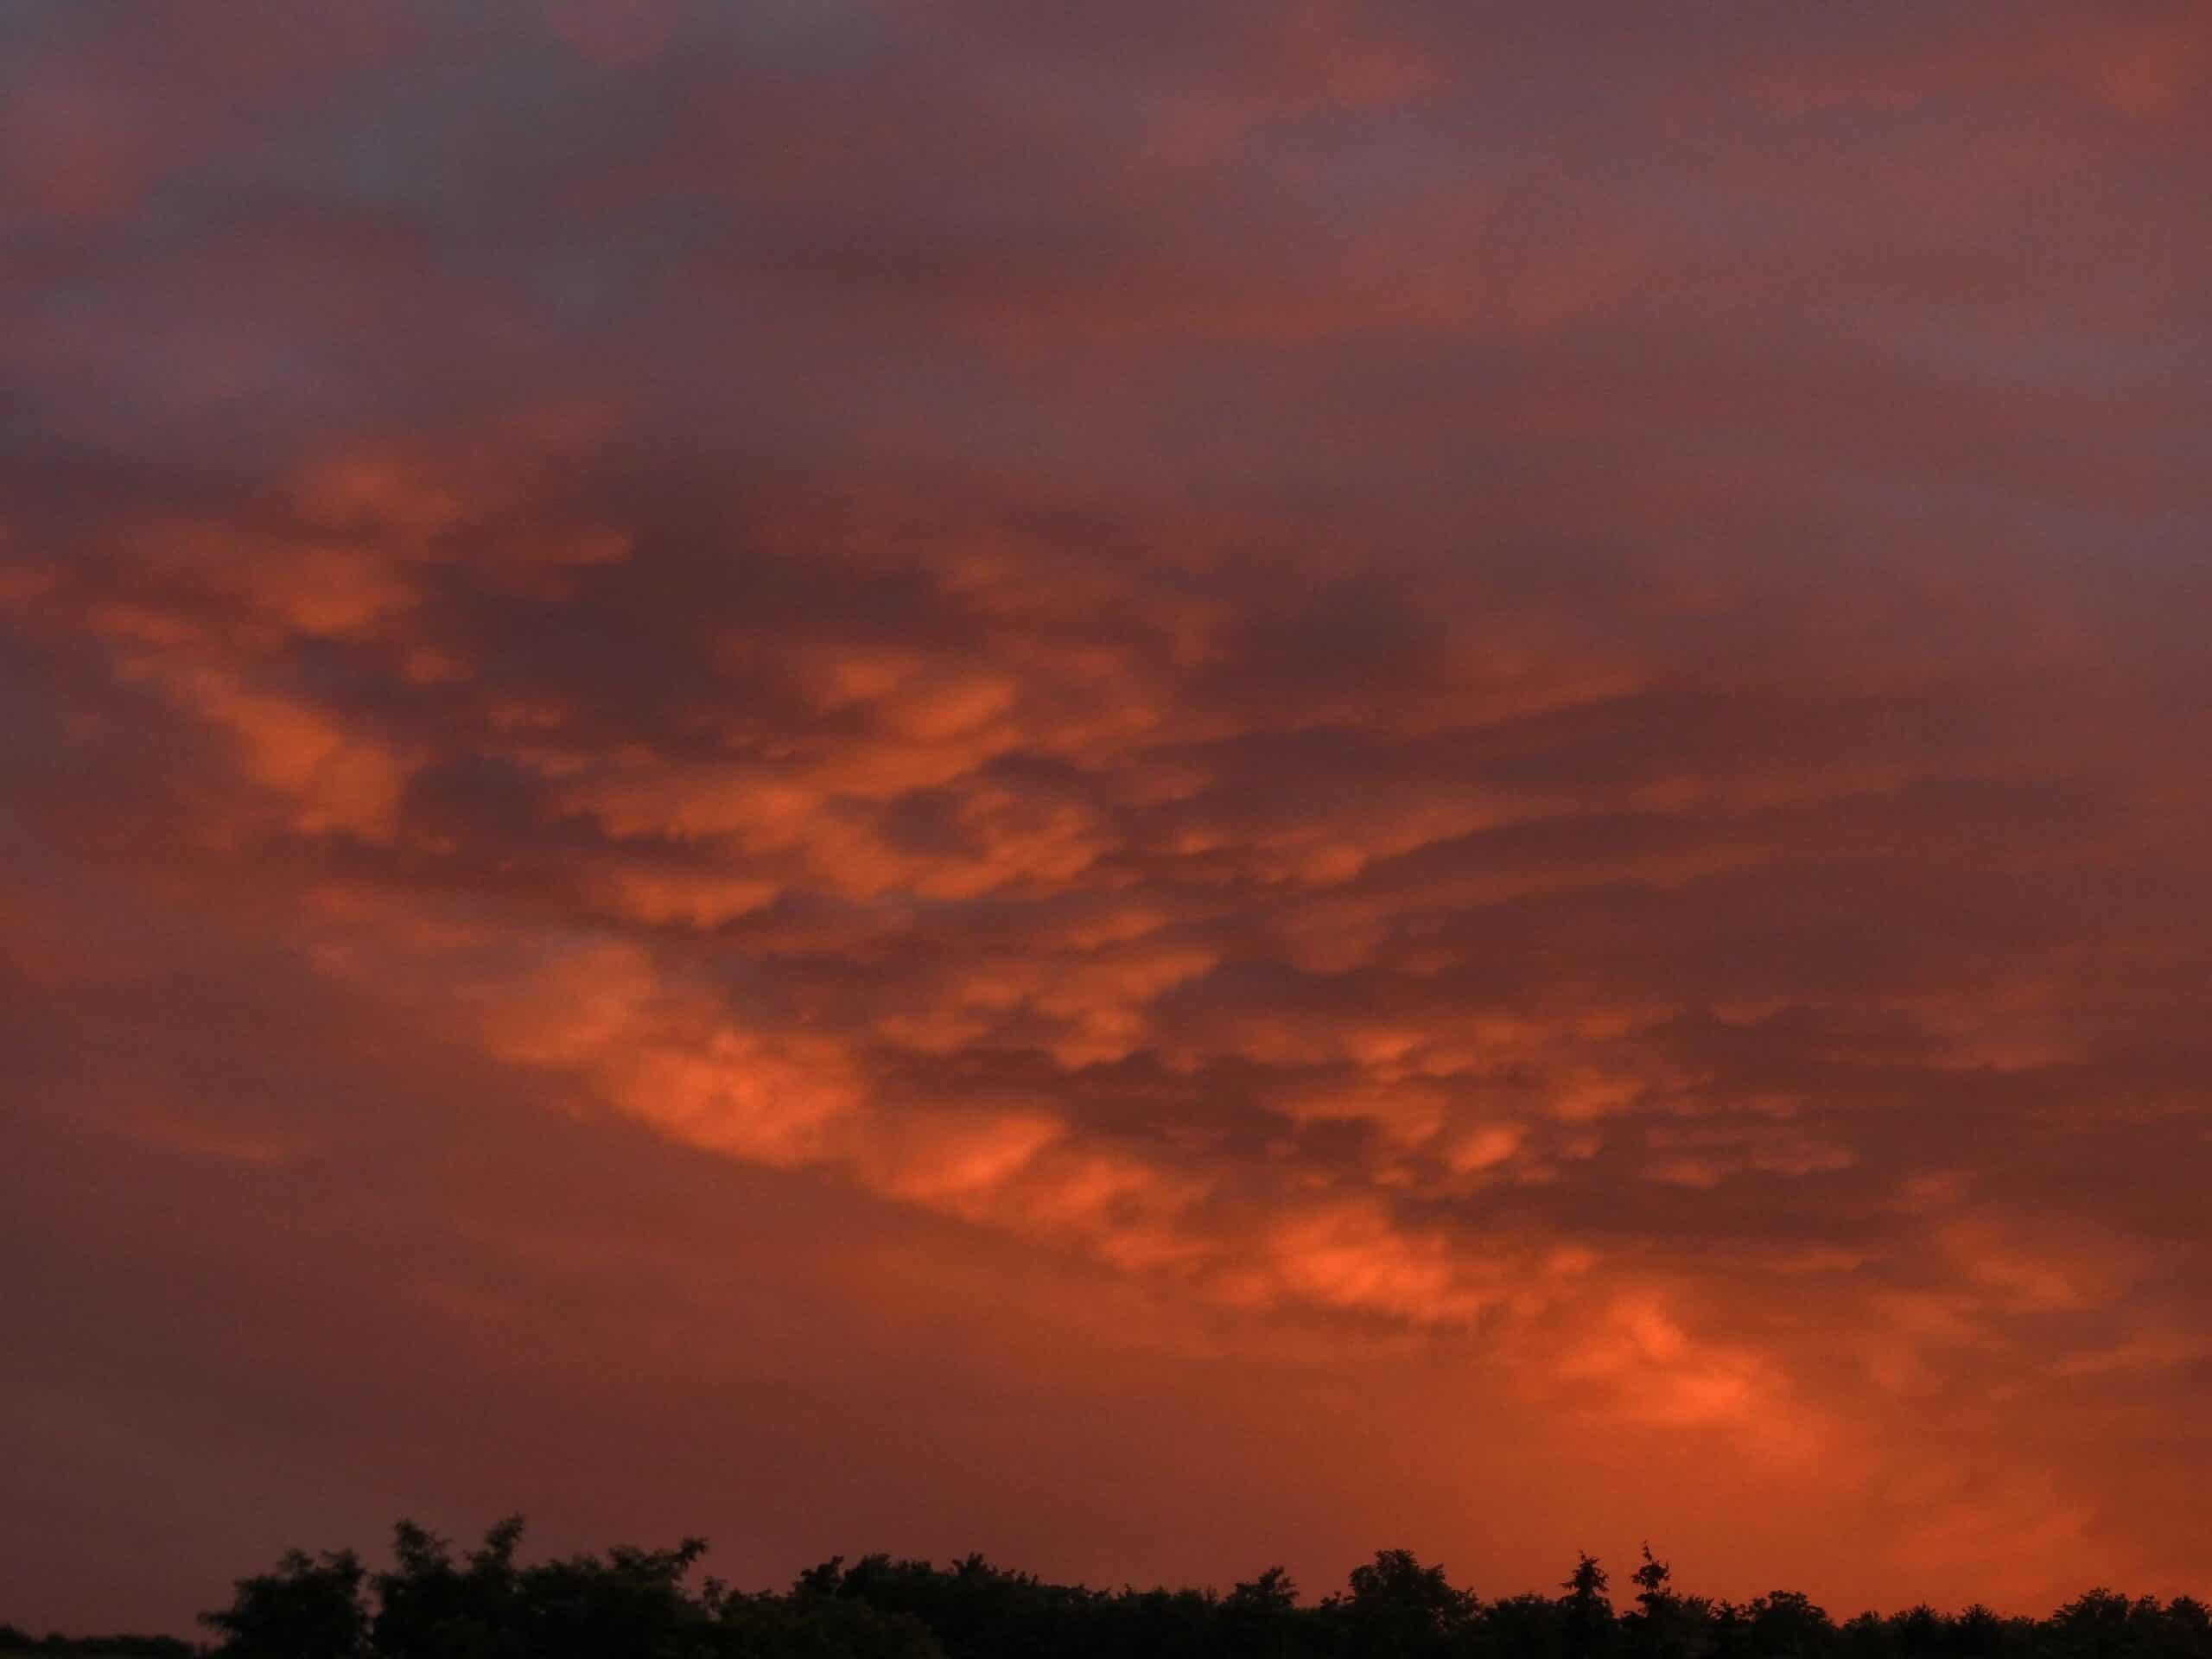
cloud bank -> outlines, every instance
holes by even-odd
[[[4,22],[0,399],[0,945],[23,1351],[0,1376],[22,1439],[13,1595],[75,1623],[180,1618],[253,1553],[412,1510],[560,1504],[578,1531],[720,1529],[741,1577],[834,1549],[990,1548],[1054,1572],[1133,1577],[1292,1561],[1317,1588],[1376,1544],[1413,1540],[1491,1592],[1548,1581],[1575,1548],[1660,1535],[1699,1584],[2040,1606],[2095,1578],[2201,1594],[2212,1354],[2207,813],[2208,237],[2202,214],[2212,34],[2190,7],[1770,7],[1689,33],[1638,7],[788,5],[29,6]],[[227,1500],[213,1534],[143,1503],[148,1469]],[[168,1563],[143,1592],[83,1560],[97,1546]]]

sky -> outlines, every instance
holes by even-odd
[[[1005,0],[23,0],[0,10],[0,1618],[34,1629],[178,1629],[286,1547],[375,1546],[401,1515],[462,1535],[518,1509],[549,1549],[707,1535],[723,1577],[760,1587],[830,1554],[987,1554],[1056,1578],[1227,1585],[1280,1561],[1316,1595],[1377,1548],[1410,1547],[1486,1597],[1555,1585],[1582,1548],[1624,1570],[1646,1538],[1694,1590],[2044,1611],[2087,1586],[2212,1594],[2212,12],[2152,0],[1007,3]]]

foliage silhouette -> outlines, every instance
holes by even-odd
[[[1631,1607],[1616,1613],[1603,1567],[1583,1554],[1555,1596],[1518,1594],[1486,1603],[1405,1549],[1383,1550],[1350,1573],[1345,1590],[1306,1604],[1283,1569],[1272,1567],[1227,1592],[1058,1586],[970,1554],[945,1567],[882,1554],[832,1559],[802,1571],[787,1592],[737,1592],[713,1578],[690,1582],[706,1545],[696,1538],[660,1551],[632,1548],[522,1563],[523,1522],[510,1517],[466,1553],[411,1522],[395,1529],[391,1567],[372,1573],[354,1552],[286,1553],[270,1571],[238,1580],[229,1605],[203,1615],[214,1644],[204,1650],[172,1637],[42,1638],[0,1624],[0,1659],[2212,1659],[2212,1611],[2186,1596],[2166,1603],[2094,1588],[2042,1619],[2000,1616],[1977,1604],[1951,1615],[1925,1606],[1836,1621],[1800,1592],[1776,1590],[1742,1604],[1678,1592],[1669,1566],[1644,1547]]]

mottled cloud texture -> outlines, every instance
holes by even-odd
[[[2092,1581],[2206,1593],[2212,1467],[2212,19],[2192,3],[1379,4],[33,0],[0,11],[0,1237],[9,1340],[0,1358],[0,1615],[27,1624],[176,1624],[282,1545],[360,1540],[403,1510],[454,1529],[524,1506],[560,1544],[707,1530],[725,1573],[762,1583],[832,1549],[991,1553],[1093,1580],[1243,1574],[1281,1559],[1318,1591],[1370,1548],[1409,1543],[1493,1594],[1650,1537],[1701,1588],[2043,1608]]]

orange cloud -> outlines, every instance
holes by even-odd
[[[2175,1592],[2212,1544],[2196,1413],[2209,1349],[2202,710],[2205,31],[2191,14],[2028,4],[1999,41],[1892,10],[1780,6],[1671,34],[1626,3],[1526,16],[1332,4],[1116,10],[554,4],[472,11],[155,5],[127,40],[101,7],[0,29],[10,246],[0,287],[7,521],[0,550],[0,1045],[26,1082],[0,1211],[24,1219],[27,1368],[0,1402],[44,1445],[118,1446],[114,1468],[38,1478],[86,1497],[25,1573],[113,1560],[148,1477],[248,1517],[420,1487],[459,1505],[495,1491],[677,1525],[702,1467],[745,1468],[761,1567],[855,1545],[1058,1552],[1071,1573],[1208,1571],[1418,1535],[1500,1591],[1555,1580],[1587,1506],[1623,1549],[1679,1522],[1724,1594],[1824,1574],[1822,1600],[2056,1597],[2081,1573]],[[156,1506],[194,1573],[237,1567]],[[1311,1492],[1281,1489],[1289,1441],[1314,1446]],[[259,1474],[207,1461],[230,1431],[253,1440]],[[596,1453],[611,1413],[652,1452]]]

